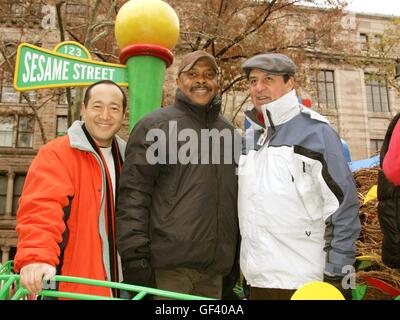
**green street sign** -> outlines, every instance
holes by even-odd
[[[58,44],[54,49],[54,51],[59,53],[76,57],[86,59],[90,59],[90,54],[88,50],[83,46],[79,43],[72,41],[65,41],[63,42]]]
[[[89,51],[79,43],[70,41],[59,43],[54,50],[50,51],[30,44],[24,43],[20,44],[18,48],[14,78],[14,88],[19,91],[32,90],[46,88],[86,86],[101,80],[111,80],[122,86],[128,86],[128,81],[127,68],[123,65],[100,62],[91,59]]]

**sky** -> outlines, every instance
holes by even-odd
[[[347,6],[347,10],[352,11],[367,13],[375,13],[387,15],[391,15],[400,16],[400,0],[348,0],[349,5]]]

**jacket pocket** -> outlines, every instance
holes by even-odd
[[[323,200],[321,196],[320,188],[318,186],[314,171],[316,170],[313,163],[302,159],[294,159],[288,166],[291,177],[291,183],[293,183],[299,199],[302,204],[304,209],[307,213],[311,221],[322,219],[322,214]]]

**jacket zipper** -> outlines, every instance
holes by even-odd
[[[218,165],[212,163],[213,157],[212,150],[213,152],[212,144],[211,147],[211,153],[210,157],[211,165],[215,167],[215,174],[217,187],[216,194],[216,205],[217,209],[216,220],[216,234],[214,254],[213,260],[213,264],[215,264],[218,247],[219,238],[218,240],[219,222],[219,174]],[[206,118],[205,125],[206,129],[210,129],[209,124],[209,112],[211,111],[207,111],[206,114]]]
[[[216,240],[213,263],[214,262],[216,261],[216,257],[218,248],[219,239],[218,235],[219,227],[219,174],[218,165],[215,164],[216,179],[217,189],[216,193],[217,205],[216,225]]]

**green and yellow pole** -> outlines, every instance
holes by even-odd
[[[174,10],[166,3],[160,0],[131,0],[122,6],[117,15],[115,23],[115,33],[118,44],[121,49],[120,58],[121,63],[127,65],[128,71],[128,83],[130,131],[143,116],[153,111],[161,106],[163,84],[166,68],[172,64],[174,57],[170,50],[174,48],[179,38],[179,20]]]

